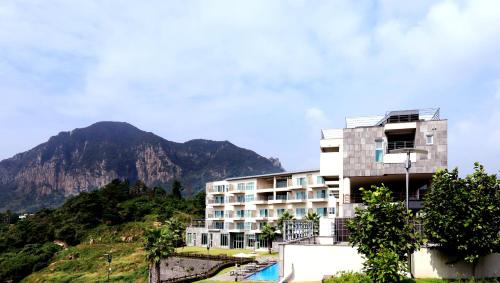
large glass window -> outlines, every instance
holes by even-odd
[[[321,191],[317,191],[316,194],[316,198],[320,199],[322,198],[326,198],[326,190],[319,190]]]
[[[237,210],[236,213],[236,217],[240,217],[243,218],[244,216],[244,210]]]
[[[201,242],[202,245],[207,245],[208,241],[208,234],[206,233],[202,233]]]
[[[327,214],[327,208],[325,207],[321,207],[323,208],[316,208],[316,213],[321,217],[326,216]]]
[[[224,229],[224,222],[222,221],[216,221],[214,222],[215,226],[215,229]]]
[[[228,238],[229,240],[229,235],[227,234],[221,234],[220,239],[220,246],[228,246],[229,241]]]
[[[282,215],[285,211],[285,209],[283,208],[280,208],[276,209],[276,212],[278,217]]]
[[[266,209],[260,209],[259,212],[260,217],[268,217],[268,210]]]
[[[248,230],[252,230],[252,224],[254,223],[250,222],[245,222],[244,225],[245,223],[245,228],[243,229]]]
[[[302,200],[306,199],[306,192],[296,192],[296,199]]]
[[[376,140],[375,143],[375,161],[378,162],[383,162],[383,141],[381,140]]]
[[[253,210],[245,210],[245,217],[250,218],[250,217],[254,217]]]
[[[276,187],[279,188],[284,188],[288,186],[288,184],[287,179],[277,179],[276,182]]]
[[[306,210],[305,208],[296,208],[295,216],[297,217],[301,217],[305,216]]]
[[[317,176],[317,184],[324,184],[325,182],[323,177],[321,176]]]
[[[237,190],[240,191],[244,191],[245,189],[245,183],[238,183],[237,186]]]
[[[244,224],[246,223],[242,222],[237,222],[236,225],[236,229],[244,229],[245,225]]]
[[[224,217],[224,211],[222,210],[215,210],[214,213],[216,218],[220,218]]]
[[[245,202],[245,196],[237,196],[237,202]]]
[[[215,203],[221,204],[224,203],[224,196],[215,196]]]
[[[300,177],[302,178],[296,178],[296,184],[299,186],[303,186],[307,185],[307,182],[305,177]]]
[[[254,201],[254,195],[245,195],[245,201],[248,202]]]
[[[255,184],[254,182],[248,182],[250,183],[246,183],[246,189],[247,191],[254,190]]]

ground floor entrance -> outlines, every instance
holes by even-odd
[[[230,248],[233,249],[243,249],[244,247],[244,233],[230,233]]]

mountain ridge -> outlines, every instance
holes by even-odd
[[[140,180],[150,186],[168,186],[175,179],[179,179],[186,188],[186,193],[191,194],[203,188],[205,182],[213,180],[243,175],[282,172],[281,164],[274,158],[265,158],[250,150],[239,147],[228,141],[216,141],[201,139],[195,139],[180,143],[167,140],[151,132],[146,132],[126,122],[102,121],[83,128],[77,128],[71,131],[63,131],[31,149],[0,161],[0,210],[11,209],[15,211],[32,210],[59,205],[68,197],[103,186],[114,179],[128,179],[131,183]]]

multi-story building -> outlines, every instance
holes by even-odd
[[[406,154],[392,152],[402,148],[418,149],[427,153],[410,153],[410,159],[412,163],[409,190],[409,208],[416,210],[420,209],[422,198],[430,184],[434,172],[439,168],[447,168],[447,121],[439,118],[439,109],[420,110],[392,111],[380,116],[346,118],[346,129],[323,129],[320,144],[320,170],[293,172],[234,178],[208,183],[206,187],[207,198],[206,221],[202,227],[190,227],[187,232],[187,244],[231,248],[266,247],[267,243],[259,235],[262,225],[267,222],[274,223],[284,211],[288,211],[297,219],[301,219],[310,211],[314,211],[324,218],[349,217],[354,216],[354,208],[362,203],[359,189],[384,184],[392,190],[395,198],[405,200],[405,166]]]
[[[317,170],[310,170],[306,171],[278,173],[234,178],[208,183],[206,187],[207,198],[205,224],[201,227],[190,227],[187,232],[187,245],[209,245],[215,247],[242,248],[267,248],[267,242],[260,237],[260,231],[265,223],[275,224],[281,214],[287,211],[297,219],[303,219],[309,211],[315,212],[321,217],[334,217],[336,213],[336,200],[335,195],[330,193],[327,186]]]
[[[352,217],[354,213],[354,207],[361,203],[360,188],[369,188],[373,185],[386,185],[397,199],[404,200],[406,197],[405,168],[404,164],[407,157],[406,153],[394,153],[393,150],[405,148],[424,150],[427,154],[411,153],[410,158],[412,165],[410,170],[409,203],[410,208],[416,210],[421,207],[422,198],[430,184],[434,172],[439,168],[447,168],[447,121],[439,118],[439,109],[426,109],[422,110],[391,111],[381,116],[346,118],[346,129],[327,129],[322,131],[320,162],[320,175],[324,178],[326,185],[331,180],[341,180],[338,194],[339,216],[344,217]]]

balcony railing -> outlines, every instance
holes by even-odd
[[[362,203],[362,195],[360,194],[344,194],[344,203]],[[409,201],[422,201],[423,199],[424,193],[420,191],[419,195],[414,192],[410,192],[408,197]],[[394,201],[404,201],[406,197],[406,193],[402,193],[396,192],[397,193],[392,193],[392,197]]]
[[[208,199],[207,202],[209,204],[218,204],[222,205],[224,204],[224,200],[210,199]]]
[[[387,144],[387,148],[389,154],[391,150],[405,148],[414,148],[414,141],[389,141]]]

